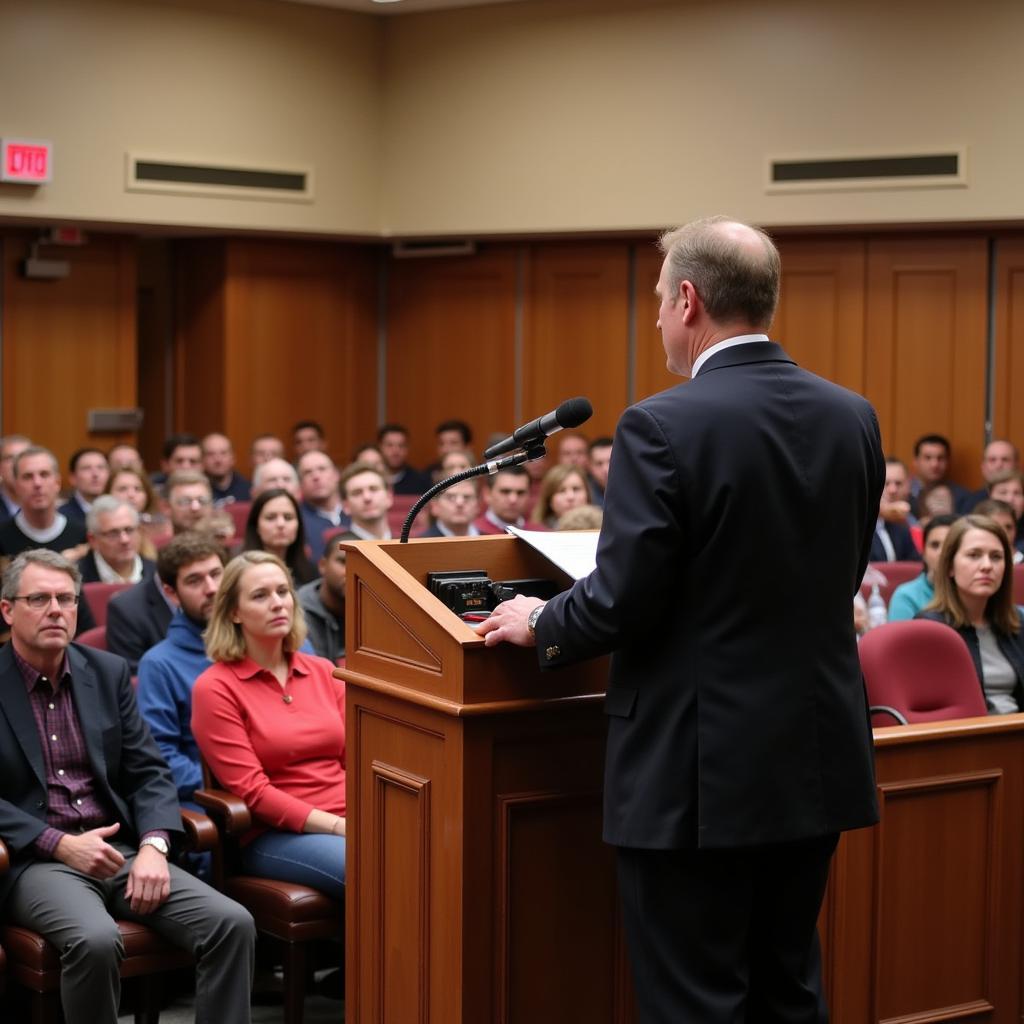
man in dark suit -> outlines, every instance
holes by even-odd
[[[642,1022],[654,1022],[825,1022],[815,926],[838,833],[877,821],[870,730],[850,608],[868,559],[885,471],[876,416],[865,400],[800,369],[762,333],[772,320],[780,277],[778,252],[764,233],[720,217],[694,223],[664,236],[659,321],[669,369],[692,380],[627,409],[617,427],[595,572],[545,604],[522,596],[504,604],[480,627],[490,645],[504,640],[536,647],[546,668],[614,651],[606,703],[609,725],[605,780],[605,840],[618,847],[620,894]]]
[[[105,490],[110,474],[107,456],[97,448],[81,448],[74,452],[69,461],[69,481],[73,488],[70,498],[58,510],[70,520],[75,521],[84,526],[87,514],[93,503]]]
[[[139,552],[141,538],[139,513],[132,505],[111,495],[101,495],[92,505],[86,517],[87,539],[91,550],[77,562],[83,583],[101,582],[108,583],[137,583],[152,577],[155,572],[155,562],[142,558]]]
[[[175,607],[164,593],[158,576],[155,575],[112,597],[108,606],[106,641],[108,651],[119,655],[127,660],[132,675],[137,674],[139,661],[144,653],[165,638]]]
[[[0,912],[5,920],[39,931],[60,952],[61,994],[67,1024],[112,1024],[116,1022],[123,948],[114,918],[138,919],[196,956],[197,1019],[246,1024],[248,1020],[255,935],[250,913],[168,861],[171,844],[182,832],[175,785],[136,707],[126,662],[119,657],[69,644],[75,625],[79,577],[73,565],[57,553],[34,549],[17,557],[4,574],[0,610],[11,629],[12,641],[0,651],[0,835],[12,854],[10,870],[0,877]]]

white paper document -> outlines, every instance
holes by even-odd
[[[507,530],[527,543],[574,579],[580,579],[590,574],[596,566],[596,551],[600,531],[554,531],[548,532],[525,530],[510,526]]]

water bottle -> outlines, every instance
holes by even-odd
[[[873,583],[871,595],[868,601],[868,630],[873,629],[887,622],[887,611],[886,604],[880,593],[878,583]]]

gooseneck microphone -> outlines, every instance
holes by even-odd
[[[542,444],[547,437],[559,430],[578,427],[593,415],[593,407],[586,397],[576,397],[563,402],[555,410],[536,419],[516,429],[509,437],[486,450],[483,458],[490,460],[511,451],[522,448],[531,448]]]

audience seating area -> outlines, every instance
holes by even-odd
[[[61,1021],[60,1000],[60,962],[57,950],[33,930],[5,923],[0,928],[0,944],[6,952],[6,971],[19,986],[27,990],[32,1024],[57,1024]],[[117,925],[125,944],[125,956],[120,968],[121,978],[139,978],[142,991],[134,1017],[136,1024],[158,1024],[160,1013],[160,976],[172,970],[192,966],[192,955],[168,942],[151,929],[134,921],[118,920]],[[217,842],[217,831],[210,818],[184,809],[182,819],[186,832],[188,849],[196,851],[213,850]],[[10,866],[7,846],[0,841],[0,872]]]
[[[218,787],[204,766],[205,788],[196,791],[194,799],[215,819],[220,836],[213,854],[214,885],[220,890],[247,908],[253,916],[259,934],[280,944],[283,950],[284,1024],[302,1024],[307,980],[313,965],[309,952],[311,944],[320,941],[341,941],[344,917],[342,908],[336,900],[313,888],[288,882],[241,874],[237,864],[237,837],[245,833],[252,825],[251,813],[243,800]]]

